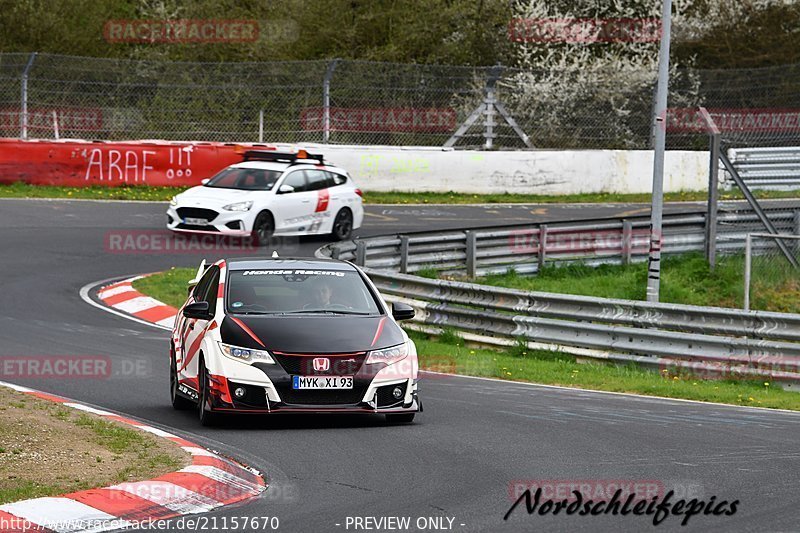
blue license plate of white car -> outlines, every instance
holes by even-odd
[[[353,376],[298,376],[296,375],[292,377],[292,388],[297,390],[306,389],[353,389]]]

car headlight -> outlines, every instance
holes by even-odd
[[[243,202],[240,202],[227,205],[222,207],[224,210],[231,211],[239,211],[243,212],[247,211],[251,209],[253,205],[253,201],[247,201]]]
[[[367,364],[383,363],[390,365],[399,361],[407,357],[409,352],[407,342],[399,345],[379,350],[370,351],[365,362]]]
[[[170,201],[170,205],[172,206],[176,206],[178,202],[176,196],[173,196]]]
[[[220,342],[219,343],[222,353],[230,358],[243,362],[251,363],[254,362],[261,362],[269,364],[276,364],[267,350],[256,350],[230,345]]]

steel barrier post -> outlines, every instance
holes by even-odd
[[[404,274],[408,273],[409,246],[409,237],[406,235],[400,235],[400,273]]]
[[[541,272],[545,264],[546,258],[547,225],[542,223],[539,227],[538,243],[537,256],[537,272]]]
[[[622,225],[622,265],[628,265],[631,263],[632,255],[632,247],[633,243],[632,234],[632,221],[623,218]]]
[[[356,265],[361,266],[366,266],[366,262],[367,248],[368,245],[367,241],[362,240],[358,240],[356,243],[356,255],[355,259]]]
[[[477,234],[473,231],[469,230],[465,231],[466,257],[465,268],[466,266],[466,275],[470,278],[475,278],[477,274],[476,256],[477,248]]]

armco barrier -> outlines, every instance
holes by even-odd
[[[644,219],[621,220],[607,219],[554,225],[501,227],[486,229],[377,237],[327,245],[318,250],[318,255],[352,260],[363,267],[386,299],[410,304],[418,311],[414,321],[426,328],[453,327],[484,342],[505,345],[520,339],[540,345],[565,347],[585,357],[650,366],[712,377],[761,377],[800,385],[800,315],[615,299],[516,290],[448,280],[432,280],[403,273],[431,267],[455,274],[497,272],[512,267],[522,272],[536,272],[542,264],[575,261],[594,263],[617,263],[644,258],[646,251],[631,243]],[[665,216],[664,253],[678,253],[702,249],[703,215]],[[730,212],[720,219],[727,228],[717,243],[724,252],[740,250],[745,236],[755,222],[749,212]],[[518,255],[514,251],[519,235],[532,235],[532,240],[524,239]],[[777,211],[775,222],[783,224]],[[597,240],[583,238],[595,234]]]
[[[18,181],[40,185],[84,186],[92,185],[107,186],[134,185],[171,186],[190,186],[199,184],[202,179],[210,177],[223,168],[242,160],[239,145],[219,143],[151,141],[131,142],[98,142],[76,140],[54,141],[25,141],[14,139],[0,139],[0,184]],[[247,145],[268,149],[267,145]]]

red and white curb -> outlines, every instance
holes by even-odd
[[[174,324],[177,309],[135,290],[131,284],[147,275],[140,275],[103,286],[97,293],[97,297],[104,305],[106,309],[110,308],[122,314],[128,318],[138,319],[138,321],[157,326],[164,329],[171,330]],[[82,298],[84,291],[87,287],[82,290]]]
[[[183,515],[206,512],[219,507],[253,498],[266,490],[267,486],[259,472],[168,432],[112,413],[71,401],[67,399],[6,382],[0,382],[1,386],[132,426],[173,442],[192,455],[192,464],[178,471],[166,474],[152,480],[123,483],[104,488],[85,490],[57,497],[45,497],[26,500],[0,506],[0,530],[7,533],[26,532],[60,533],[99,532],[139,526],[150,521],[164,520]]]

